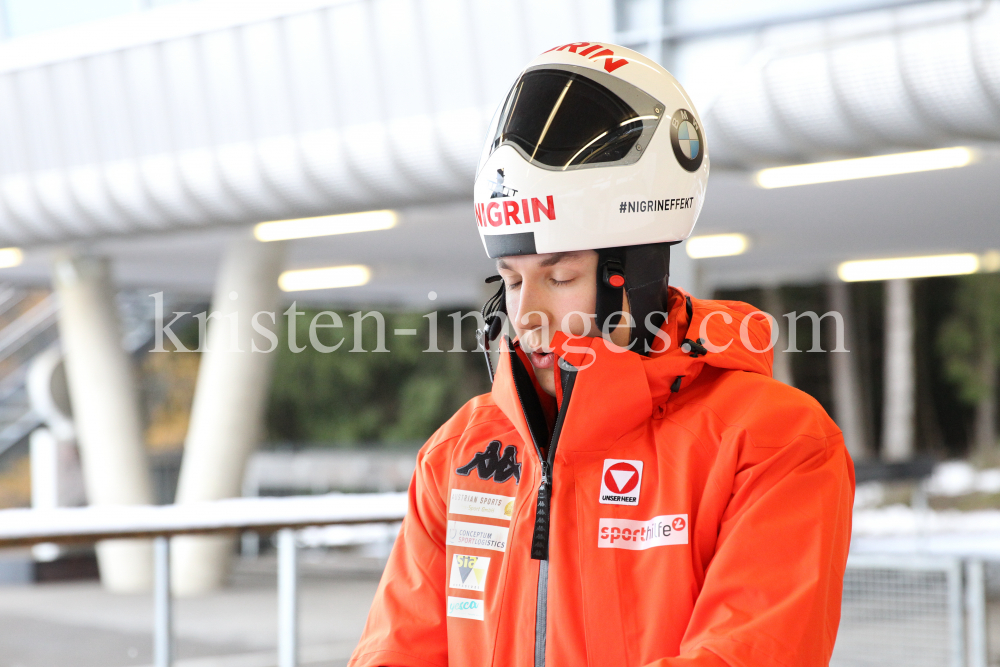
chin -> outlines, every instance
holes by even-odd
[[[542,389],[547,393],[553,396],[555,395],[555,386],[554,373],[552,369],[538,369],[534,369],[535,375]]]

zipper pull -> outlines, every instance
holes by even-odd
[[[541,483],[537,493],[535,522],[532,539],[531,558],[538,560],[547,560],[548,554],[548,536],[549,532],[550,488],[551,471],[548,461],[541,460]]]

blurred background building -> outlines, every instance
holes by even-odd
[[[403,489],[418,447],[465,399],[489,389],[470,319],[450,316],[479,309],[492,268],[476,235],[470,193],[486,125],[521,66],[543,50],[579,40],[604,40],[635,48],[664,64],[691,93],[703,117],[713,170],[697,233],[672,256],[674,282],[701,298],[739,298],[775,315],[780,326],[774,375],[814,396],[841,426],[862,478],[917,475],[934,461],[967,457],[979,468],[998,466],[996,382],[1000,335],[1000,8],[992,0],[766,0],[576,0],[490,4],[464,0],[0,0],[0,459],[0,507],[187,502],[240,495]],[[208,592],[225,581],[232,540],[177,538],[174,564],[179,592]],[[102,543],[98,552],[104,586],[120,592],[149,586],[148,544]],[[998,491],[972,486],[962,502],[991,507]],[[257,223],[357,213],[301,228]],[[55,563],[75,556],[59,549],[35,549],[34,560]],[[381,326],[390,352],[373,352]],[[279,315],[251,321],[258,310]]]

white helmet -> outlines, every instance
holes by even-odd
[[[607,328],[618,322],[624,289],[632,318],[630,340],[639,354],[648,354],[668,308],[669,246],[690,236],[703,204],[709,171],[707,149],[700,119],[689,96],[669,72],[647,57],[623,47],[595,42],[578,42],[553,48],[538,57],[521,73],[492,120],[473,187],[477,226],[489,258],[591,249],[598,251],[596,318],[599,326]],[[503,284],[482,310],[487,324],[484,350],[501,329],[498,313],[504,310]]]
[[[669,72],[653,61],[632,50],[610,44],[581,42],[556,47],[535,58],[521,73],[492,120],[473,186],[477,225],[489,257],[496,257],[682,241],[690,235],[702,207],[710,166],[700,119],[689,96]]]

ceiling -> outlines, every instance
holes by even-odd
[[[736,286],[819,282],[833,278],[838,262],[851,259],[959,252],[982,252],[1000,247],[1000,160],[987,150],[979,162],[965,168],[772,190],[756,188],[750,172],[717,170],[713,175],[696,233],[741,232],[751,239],[750,249],[741,256],[700,260],[696,263],[702,286]],[[286,262],[287,269],[361,263],[372,267],[372,281],[363,287],[293,293],[284,298],[311,302],[397,305],[418,308],[430,303],[428,292],[435,291],[438,305],[478,303],[486,292],[481,280],[494,271],[477,236],[471,201],[403,208],[396,229],[289,241]],[[250,227],[234,226],[203,230],[98,239],[77,244],[28,247],[21,267],[0,270],[0,281],[48,286],[51,261],[57,253],[68,250],[111,257],[118,282],[123,288],[158,290],[201,297],[210,295],[219,260],[229,240],[250,234]]]
[[[752,247],[741,256],[700,260],[703,279],[707,284],[736,286],[757,284],[818,282],[834,278],[837,264],[845,260],[961,252],[981,252],[1000,247],[1000,160],[990,150],[983,150],[981,161],[963,168],[770,190],[758,189],[747,172],[721,172],[713,175],[696,233],[739,232],[749,235]]]

